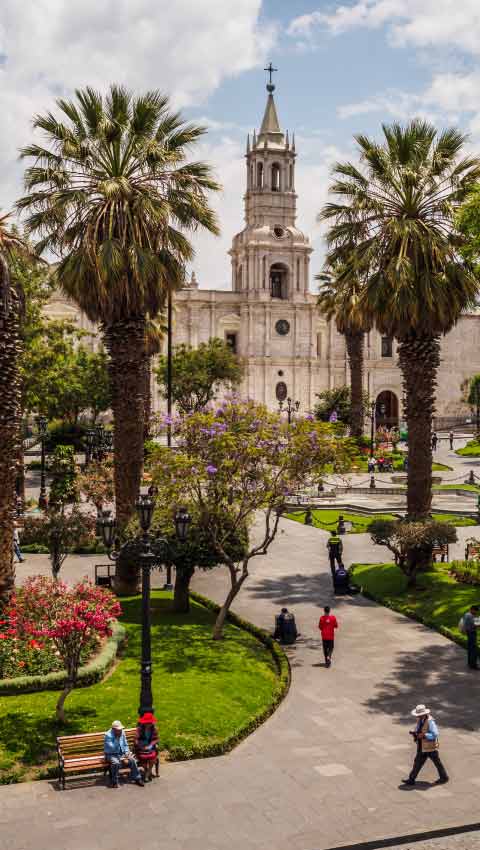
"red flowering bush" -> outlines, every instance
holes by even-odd
[[[2,656],[14,653],[13,645],[19,658],[14,676],[33,672],[28,665],[31,656],[46,653],[42,658],[53,660],[53,666],[43,672],[64,668],[67,673],[67,682],[58,700],[56,709],[58,721],[64,722],[64,701],[76,685],[79,667],[102,639],[111,634],[111,624],[121,613],[120,604],[110,591],[95,586],[86,580],[69,588],[65,583],[41,576],[29,578],[24,586],[12,597],[3,617],[4,632],[0,634],[0,677],[2,674]]]

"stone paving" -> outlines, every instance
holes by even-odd
[[[54,783],[38,782],[0,788],[0,850],[130,850],[134,846],[171,850],[266,850],[286,846],[294,850],[321,850],[478,821],[480,766],[479,680],[476,674],[467,669],[464,651],[434,632],[359,597],[333,599],[325,551],[326,533],[285,520],[268,556],[259,558],[233,609],[258,624],[271,629],[275,613],[283,604],[294,609],[302,636],[288,652],[292,668],[292,688],[274,716],[229,755],[219,758],[164,765],[159,780],[142,790],[132,786],[113,792],[102,784],[85,783],[60,793]],[[441,727],[442,755],[453,780],[446,787],[433,786],[434,770],[428,764],[415,788],[400,788],[400,781],[408,772],[414,751],[407,732],[412,724],[408,713],[417,702],[429,703]],[[323,604],[333,603],[340,625],[332,669],[324,669],[317,624]],[[371,544],[367,534],[346,537],[346,561],[385,560],[385,553]],[[468,835],[411,845],[411,850],[463,850],[480,848],[479,835]],[[226,592],[226,573],[221,569],[196,577],[195,588],[220,601]],[[91,569],[97,558],[68,558],[63,575],[70,580]],[[21,567],[22,575],[48,563],[39,556]],[[471,535],[476,529],[458,529]]]

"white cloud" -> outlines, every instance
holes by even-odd
[[[420,47],[456,47],[474,54],[480,53],[480,5],[477,0],[357,0],[357,2],[337,4],[336,8],[329,14],[319,10],[292,20],[289,29],[290,35],[309,39],[317,27],[329,30],[334,35],[359,27],[375,29],[388,24],[390,40],[396,45],[403,46],[408,44]]]
[[[0,139],[0,166],[2,177],[0,208],[10,207],[20,192],[21,168],[17,161],[18,148],[31,140],[30,122],[34,114],[53,108],[53,99],[59,95],[70,95],[75,88],[90,85],[103,91],[112,81],[126,84],[133,89],[159,88],[172,94],[174,106],[182,107],[203,102],[226,76],[238,74],[264,61],[276,35],[272,27],[260,23],[261,0],[176,0],[170,3],[147,0],[40,0],[22,3],[16,0],[2,0],[0,26],[0,113],[2,117],[2,133]]]

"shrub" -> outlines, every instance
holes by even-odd
[[[42,547],[42,551],[49,551],[49,544],[48,537],[50,522],[48,516],[41,516],[37,517],[25,517],[23,525],[23,529],[21,533],[21,541],[23,549],[30,552],[35,551],[30,548],[32,545]],[[104,546],[99,543],[96,537],[96,523],[95,518],[90,515],[82,513],[79,528],[79,532],[74,544],[69,550],[72,553],[105,552]]]
[[[54,420],[49,426],[48,435],[46,442],[46,451],[52,453],[57,445],[69,445],[74,446],[76,452],[83,452],[85,445],[85,438],[86,432],[89,426],[85,423],[69,423],[57,420]]]
[[[450,572],[455,578],[459,582],[474,585],[480,584],[480,562],[476,560],[460,561],[455,560],[450,563]]]
[[[75,450],[73,445],[57,445],[54,450],[53,455],[50,459],[48,467],[52,478],[49,497],[49,503],[52,508],[54,506],[59,507],[66,504],[78,501],[77,472],[75,460]]]

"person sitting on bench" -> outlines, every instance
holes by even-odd
[[[333,582],[334,586],[334,593],[348,593],[350,589],[349,584],[349,576],[348,572],[345,568],[345,566],[341,563],[335,573]]]
[[[104,746],[105,758],[109,764],[111,777],[112,788],[118,788],[119,771],[122,763],[128,764],[130,771],[130,777],[138,786],[143,786],[144,782],[133,753],[130,750],[124,731],[123,725],[120,720],[115,720],[112,724],[111,729],[105,733],[104,742]]]
[[[294,615],[289,612],[287,608],[282,608],[280,614],[276,616],[274,638],[283,644],[293,644],[298,636],[295,619]]]

